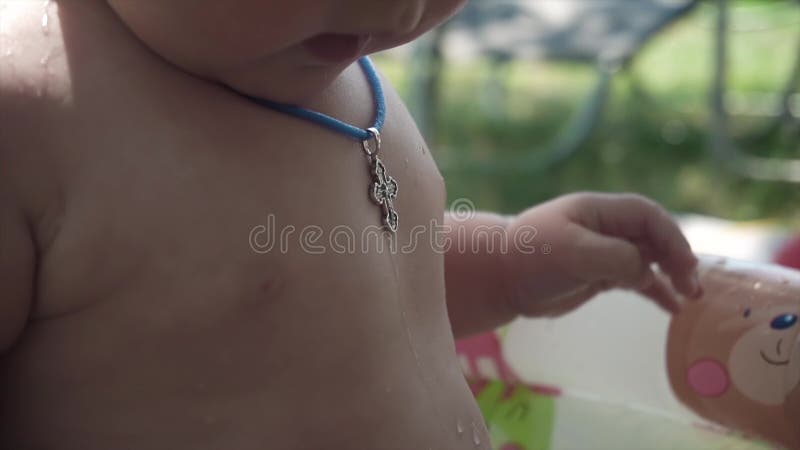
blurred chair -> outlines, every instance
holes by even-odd
[[[730,13],[729,8],[730,0],[716,0],[718,9],[717,23],[715,29],[715,71],[713,79],[711,101],[712,121],[711,126],[712,148],[714,155],[724,166],[745,177],[762,180],[800,183],[800,159],[762,157],[749,155],[744,152],[741,144],[734,139],[730,131],[729,122],[730,116],[726,103],[727,92],[729,32]],[[784,86],[778,97],[778,113],[767,127],[754,135],[740,140],[748,140],[755,143],[763,142],[765,137],[771,135],[783,127],[795,135],[798,143],[800,142],[800,107],[793,107],[793,98],[800,98],[800,31],[798,37],[798,49],[794,57],[794,65]],[[800,1],[794,2],[800,8]],[[800,143],[797,150],[800,157]]]
[[[454,18],[421,41],[416,50],[413,82],[412,107],[423,132],[431,141],[435,141],[435,112],[438,107],[442,62],[446,57],[484,56],[495,65],[518,59],[543,59],[586,63],[596,68],[596,82],[586,101],[576,111],[548,148],[531,152],[523,160],[486,162],[442,161],[444,167],[485,171],[498,170],[534,171],[547,169],[567,159],[579,149],[600,121],[605,106],[611,94],[611,85],[614,75],[627,67],[645,44],[657,33],[689,12],[699,4],[699,0],[474,0]]]

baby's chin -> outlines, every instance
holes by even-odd
[[[299,64],[267,64],[243,70],[235,70],[219,74],[213,77],[230,88],[243,94],[267,99],[283,103],[303,105],[316,98],[336,80],[341,74],[353,61],[349,60],[338,64],[321,65]]]
[[[402,44],[417,36],[413,33],[401,36],[372,36],[318,35],[272,54],[238,66],[222,70],[216,70],[214,78],[235,90],[250,95],[284,103],[303,105],[314,99],[327,88],[349,67],[363,56]],[[352,37],[355,42],[345,42]]]

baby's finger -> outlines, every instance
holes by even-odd
[[[655,277],[653,283],[649,286],[640,290],[641,293],[651,299],[668,313],[672,314],[676,314],[680,311],[681,305],[671,289],[662,279]]]
[[[662,281],[669,280],[670,284],[674,287],[673,294],[677,292],[690,299],[695,299],[700,297],[702,293],[702,288],[699,281],[697,273],[698,262],[695,256],[694,262],[690,260],[681,268],[673,268],[669,271],[663,259],[658,257],[658,251],[651,248],[649,245],[640,243],[638,247],[644,259],[657,264]]]
[[[697,297],[701,291],[696,272],[698,261],[683,233],[667,211],[655,203],[639,195],[606,196],[600,195],[585,205],[592,210],[581,215],[589,218],[589,224],[595,225],[600,232],[638,241],[651,250],[649,257],[659,264],[663,271],[669,275],[673,284],[678,291],[689,297]]]

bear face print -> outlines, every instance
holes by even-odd
[[[716,258],[702,258],[701,279],[705,293],[701,300],[688,302],[680,313],[673,318],[669,332],[667,353],[670,382],[678,398],[703,417],[747,433],[752,433],[793,448],[800,448],[800,317],[800,272],[772,266],[751,264]]]

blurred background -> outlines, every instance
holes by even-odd
[[[650,196],[674,212],[707,215],[735,221],[759,221],[800,230],[800,164],[791,158],[800,158],[800,0],[473,0],[455,19],[414,44],[377,55],[373,58],[403,96],[426,137],[447,181],[450,199],[468,197],[479,208],[512,213],[555,196],[577,190],[634,191]]]
[[[637,192],[654,198],[676,214],[695,251],[760,262],[773,262],[800,267],[800,0],[472,0],[457,17],[413,44],[375,56],[374,60],[400,91],[428,142],[447,183],[450,201],[467,197],[477,208],[512,213],[565,193],[581,190]],[[487,420],[495,447],[502,450],[598,448],[617,449],[663,448],[752,449],[770,448],[720,432],[701,434],[702,427],[679,426],[665,419],[669,415],[699,422],[672,395],[667,378],[665,346],[669,317],[634,293],[612,290],[562,319],[518,319],[498,336],[491,333],[458,343],[466,375],[495,379],[514,372],[527,382],[561,389],[568,395],[519,394],[487,404],[487,390],[475,392]]]

